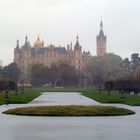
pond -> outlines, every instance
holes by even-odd
[[[6,105],[0,106],[0,136],[1,140],[139,140],[140,138],[140,107],[132,107],[125,105],[115,105],[113,106],[125,107],[129,109],[133,110],[137,113],[134,115],[127,116],[107,117],[38,117],[22,116],[6,115],[1,113],[1,112],[10,108],[13,108],[23,106],[39,105],[46,104],[51,105],[54,103],[55,105],[60,104],[93,104],[100,104],[98,103],[93,101],[83,96],[76,93],[58,93],[60,94],[54,93],[46,93],[48,94],[44,94],[27,105]]]

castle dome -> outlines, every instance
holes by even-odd
[[[44,46],[44,42],[40,40],[39,36],[38,36],[34,44],[34,47],[38,48]]]

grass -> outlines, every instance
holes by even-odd
[[[85,91],[85,89],[79,88],[35,88],[31,89],[26,89],[24,93],[25,94],[19,93],[17,96],[14,92],[10,92],[9,94],[9,98],[5,98],[5,94],[1,93],[0,94],[0,105],[7,104],[18,104],[27,103],[31,101],[41,95],[40,93],[43,92],[81,92]]]
[[[40,89],[34,88],[36,89],[26,89],[24,93],[22,94],[23,93],[19,93],[17,96],[14,92],[10,92],[9,94],[9,98],[5,98],[5,95],[2,93],[0,93],[0,105],[5,104],[18,104],[27,103],[31,101],[39,96],[40,96],[41,92],[45,91],[43,90],[45,89]]]
[[[134,95],[124,94],[122,99],[122,95],[120,94],[115,93],[117,92],[111,92],[111,93],[109,96],[106,91],[102,91],[100,94],[98,91],[86,91],[81,94],[83,95],[90,98],[102,103],[120,103],[129,105],[134,106],[140,106],[140,96]]]
[[[27,107],[12,109],[2,112],[5,114],[21,115],[34,116],[112,116],[129,115],[134,114],[136,113],[132,111],[124,108],[113,107],[109,106],[39,106],[35,107]]]
[[[104,103],[120,103],[129,105],[134,106],[140,106],[140,96],[132,95],[125,94],[123,99],[122,97],[121,99],[121,95],[116,93],[117,92],[110,92],[112,93],[108,96],[106,91],[102,91],[100,94],[98,91],[88,90],[84,88],[76,88],[72,87],[74,88],[36,88],[25,90],[25,93],[23,94],[20,93],[18,96],[13,92],[10,92],[9,94],[9,98],[5,98],[5,95],[1,93],[0,94],[0,105],[5,104],[16,104],[27,103],[31,101],[39,96],[41,92],[46,92],[44,91],[51,92],[78,92],[82,93],[82,95],[86,96],[99,102]]]

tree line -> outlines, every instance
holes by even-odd
[[[45,67],[44,65],[40,64],[36,64],[32,66],[31,71],[31,82],[33,86],[41,86],[45,84],[48,84],[48,86],[78,86],[79,80],[78,82],[79,78],[79,75],[75,68],[72,66],[66,63],[61,63],[59,64],[55,64],[50,67]]]
[[[112,53],[108,54],[105,54],[107,55],[100,57],[94,56],[89,64],[88,66],[87,64],[87,72],[86,72],[88,76],[89,84],[89,85],[93,85],[97,87],[101,86],[105,86],[105,83],[108,81],[116,81],[114,82],[118,81],[122,82],[124,79],[124,85],[125,81],[130,80],[128,81],[133,81],[133,84],[129,84],[129,86],[130,86],[139,81],[140,81],[140,76],[139,78],[140,72],[140,58],[138,53],[136,53],[132,54],[130,59],[128,58],[123,59],[119,56]]]
[[[54,86],[78,86],[80,85],[93,87],[103,87],[107,81],[113,81],[130,80],[134,79],[132,80],[140,81],[140,57],[138,53],[136,53],[132,54],[130,59],[128,58],[123,59],[119,56],[115,54],[111,53],[105,55],[101,57],[93,56],[90,61],[88,65],[86,67],[84,72],[83,73],[79,73],[74,67],[67,63],[64,63],[54,64],[50,67],[45,67],[45,66],[41,64],[37,64],[33,65],[29,71],[30,71],[30,81],[33,86],[41,86],[45,85]],[[7,78],[15,83],[16,83],[20,82],[21,74],[20,70],[15,62],[14,62],[4,67],[0,68],[0,79],[4,78],[3,77]]]

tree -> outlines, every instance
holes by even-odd
[[[65,86],[77,86],[79,81],[79,77],[78,73],[77,73],[75,68],[74,67],[70,65],[65,63],[61,63],[58,67],[58,77],[63,81]]]
[[[10,80],[15,82],[16,84],[18,82],[20,74],[20,70],[16,63],[14,62],[12,63],[11,63],[7,66],[4,67],[2,71],[2,75],[10,79]]]
[[[59,78],[58,70],[58,66],[54,64],[49,68],[48,69],[48,74],[47,79],[49,80],[47,80],[50,85],[51,86],[55,86],[56,81],[61,78]]]
[[[5,77],[2,77],[1,75],[0,80],[0,90],[4,92],[5,94],[5,98],[9,98],[9,96],[8,95],[10,90],[14,90],[16,93],[17,95],[17,84],[14,82]]]
[[[122,68],[121,65],[122,60],[120,56],[116,55],[111,53],[101,57],[98,57],[94,56],[91,61],[89,65],[87,65],[87,67],[86,71],[89,79],[92,85],[98,86],[96,87],[103,86],[105,82],[105,81],[109,80],[113,80],[118,79],[123,77],[123,78],[128,76],[128,72],[126,68]]]
[[[122,67],[124,67],[128,69],[131,75],[132,75],[135,71],[140,65],[140,58],[138,53],[133,53],[131,56],[131,60],[128,59],[130,58],[125,58],[122,63]]]
[[[131,55],[131,68],[133,72],[137,69],[136,68],[140,65],[140,58],[138,53],[135,53]]]
[[[31,71],[31,82],[33,86],[38,86],[36,87],[41,86],[47,82],[47,72],[48,70],[44,65],[40,64],[36,64],[32,66]]]
[[[9,80],[8,78],[1,76],[0,77],[0,90],[2,91],[6,89],[6,85]]]
[[[113,82],[114,81],[106,81],[105,84],[105,88],[108,92],[108,95],[110,95],[110,93],[113,89],[113,85],[114,87]]]

